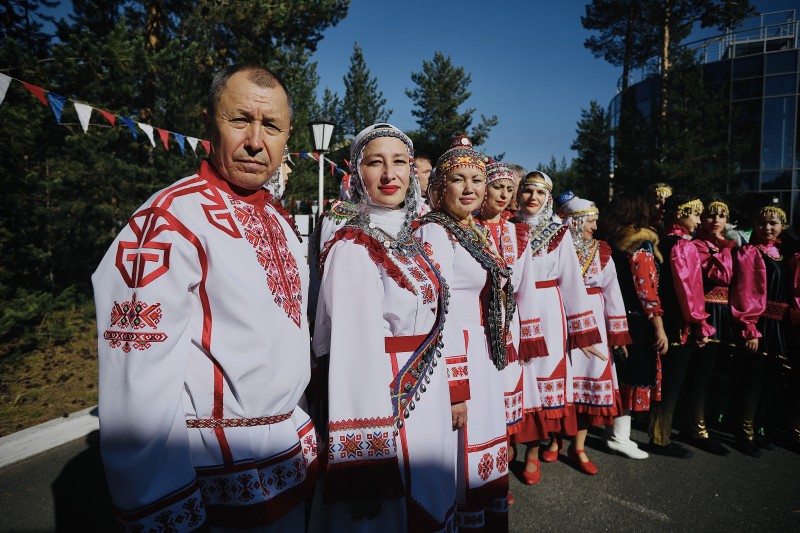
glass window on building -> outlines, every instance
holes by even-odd
[[[756,171],[749,171],[747,172],[740,172],[736,174],[733,183],[741,183],[743,190],[748,192],[753,191],[759,191],[759,173]]]
[[[776,53],[766,54],[765,65],[765,72],[767,75],[772,74],[780,74],[793,72],[797,72],[797,52],[793,49],[792,51]]]
[[[761,190],[766,191],[789,190],[792,186],[792,170],[788,169],[783,170],[769,171],[762,172],[761,177]]]
[[[734,156],[734,161],[742,170],[757,170],[759,166],[759,161],[761,142],[761,128],[762,106],[761,100],[751,100],[747,101],[737,102],[732,103],[733,120],[732,131],[732,145]]]
[[[764,98],[763,126],[761,164],[761,169],[783,169],[792,168],[793,158],[795,114],[796,99],[793,95],[792,97]]]
[[[762,96],[763,82],[763,77],[758,77],[756,78],[752,78],[737,80],[734,81],[732,85],[732,100],[738,100],[754,98],[759,98]]]
[[[764,81],[764,96],[776,96],[792,94],[796,94],[798,86],[797,85],[797,77],[795,73],[772,76],[767,76]]]
[[[704,83],[709,84],[722,83],[730,81],[731,69],[731,61],[727,60],[723,60],[706,64],[703,67],[703,75]]]
[[[764,56],[762,55],[733,59],[733,78],[738,79],[750,77],[763,76],[763,70]]]

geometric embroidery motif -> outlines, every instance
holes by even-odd
[[[149,348],[153,342],[164,342],[167,338],[167,334],[160,332],[132,332],[131,329],[141,329],[147,327],[155,329],[162,318],[161,303],[151,305],[136,299],[136,293],[134,293],[130,302],[119,303],[115,301],[111,311],[111,325],[128,331],[108,330],[104,332],[104,339],[109,341],[109,347],[114,348],[121,346],[125,353],[129,353],[132,349],[145,350]]]
[[[538,385],[544,409],[553,408],[557,408],[564,407],[565,403],[565,380],[562,378],[558,378],[553,380],[539,380]]]
[[[155,512],[142,516],[120,512],[116,520],[120,530],[126,533],[139,533],[145,531],[170,531],[193,530],[201,525],[206,519],[205,503],[198,490],[196,489],[185,497],[169,505],[158,508]]]
[[[508,464],[508,447],[503,446],[500,450],[496,459],[496,465],[498,472],[503,473],[507,470]]]
[[[573,378],[573,401],[580,404],[601,407],[609,407],[613,406],[613,384],[611,380],[606,380],[600,381],[592,379],[583,379]]]
[[[338,442],[334,442],[334,438],[332,434],[329,439],[329,456],[332,460],[336,454],[339,459],[354,459],[364,457],[388,457],[394,455],[395,443],[393,436],[389,431],[383,431],[379,430],[365,433],[346,433],[338,435]]]
[[[235,218],[242,224],[245,236],[255,250],[258,261],[266,272],[268,285],[276,304],[284,309],[287,315],[300,328],[301,320],[302,288],[298,267],[295,259],[288,249],[286,237],[277,219],[269,212],[265,210],[259,216],[254,206],[229,196],[229,200],[233,206]]]
[[[494,468],[494,462],[492,454],[486,452],[482,457],[479,462],[478,467],[478,474],[480,478],[484,481],[488,479],[492,472]]]
[[[597,324],[594,315],[591,310],[575,315],[568,316],[567,319],[568,331],[572,334],[580,332],[585,332],[593,329],[597,329]]]

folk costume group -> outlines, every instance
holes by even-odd
[[[705,394],[715,361],[715,340],[739,343],[742,355],[737,412],[740,443],[755,456],[758,409],[788,355],[787,322],[799,308],[797,256],[785,259],[777,236],[787,220],[780,208],[763,209],[751,242],[734,249],[713,226],[692,236],[701,213],[727,216],[727,206],[674,195],[667,200],[662,236],[652,226],[644,200],[621,195],[609,209],[608,243],[594,238],[600,211],[594,203],[565,192],[556,213],[552,180],[544,172],[532,171],[518,182],[510,168],[477,152],[463,135],[437,160],[426,191],[421,191],[411,139],[392,124],[377,123],[361,131],[351,144],[349,185],[318,223],[309,267],[291,219],[276,201],[288,175],[284,158],[293,115],[286,88],[275,74],[261,67],[235,66],[221,71],[211,84],[206,123],[212,151],[197,173],[156,193],[129,219],[94,274],[99,339],[101,454],[120,528],[125,531],[508,531],[509,464],[519,444],[525,484],[541,481],[541,463],[557,460],[564,435],[573,438],[567,457],[580,472],[598,473],[583,449],[590,426],[605,426],[607,448],[634,459],[648,457],[630,438],[632,413],[651,411],[651,450],[673,456],[688,455],[670,437],[678,396],[686,381],[692,442],[714,452],[705,422]],[[318,295],[309,295],[309,268],[317,272]],[[793,436],[800,440],[796,410]]]

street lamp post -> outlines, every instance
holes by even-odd
[[[308,123],[311,128],[314,142],[315,151],[319,153],[319,168],[318,191],[318,203],[317,214],[321,215],[323,211],[324,192],[323,188],[324,180],[323,168],[324,154],[327,150],[330,142],[333,130],[335,125],[325,118],[319,118]]]

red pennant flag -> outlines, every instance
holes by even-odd
[[[207,153],[208,154],[210,155],[210,142],[206,140],[201,140],[200,142],[203,147]]]
[[[40,102],[46,106],[48,105],[47,99],[44,93],[44,88],[25,82],[21,82],[28,90],[38,98]]]
[[[315,160],[319,161],[319,154],[317,153],[312,153],[310,154]]]
[[[159,129],[161,128],[156,128],[164,146],[167,151],[169,151],[169,146],[168,142],[169,136],[169,132],[165,130]]]
[[[107,111],[105,111],[101,109],[97,109],[107,120],[112,126],[116,126],[115,125],[116,116],[113,114]]]
[[[330,165],[332,177],[333,175],[335,178],[335,164],[331,162]]]

